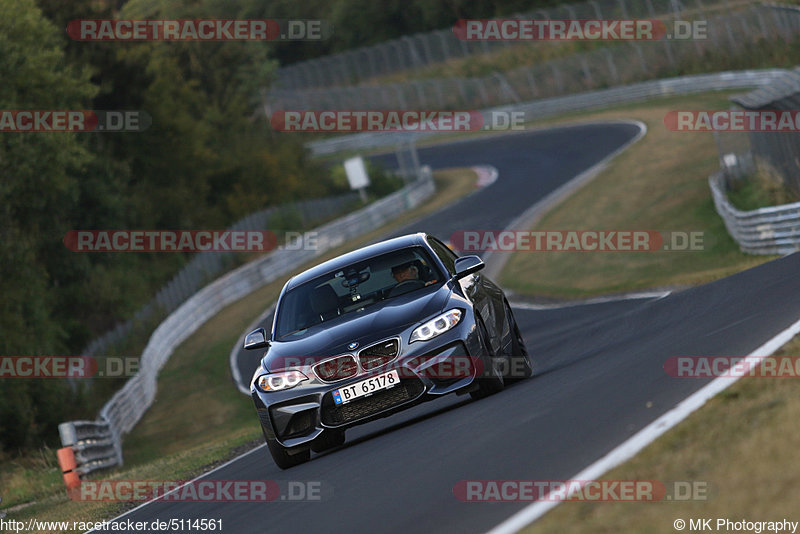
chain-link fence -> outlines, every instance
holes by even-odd
[[[746,136],[747,148],[754,165],[766,168],[782,179],[785,185],[800,196],[800,134],[796,131],[785,132],[750,132],[746,134],[738,134],[739,138]],[[779,83],[771,84],[751,93],[731,99],[746,110],[760,111],[787,111],[792,112],[800,110],[800,69],[795,69],[780,79]],[[800,14],[800,9],[792,8],[794,12]],[[731,139],[725,145],[728,151]]]
[[[317,78],[298,78],[261,94],[270,109],[478,109],[617,86],[671,75],[677,71],[705,61],[710,55],[740,57],[765,41],[792,40],[800,33],[800,14],[799,10],[746,2],[723,2],[729,9],[713,15],[699,4],[689,7],[679,2],[619,0],[615,2],[594,2],[561,8],[564,12],[547,13],[552,18],[596,17],[598,11],[606,18],[617,16],[625,18],[646,17],[652,18],[664,11],[689,19],[701,19],[707,22],[706,39],[614,42],[603,47],[527,66],[479,77],[412,79],[396,83],[375,83],[346,86],[361,79],[346,73],[344,58],[366,53],[366,49],[315,60],[322,63],[315,68],[297,66],[297,70],[312,69]],[[488,50],[492,47],[513,46],[557,46],[564,43],[528,43],[521,45],[495,41],[470,42],[460,41],[463,50],[473,47]],[[400,49],[400,43],[410,44],[421,39],[417,35],[379,46]],[[410,62],[404,61],[401,65],[407,70]]]
[[[800,196],[800,133],[793,131],[771,132],[756,131],[746,132],[728,132],[715,133],[722,168],[728,182],[752,175],[757,171],[770,174],[774,178],[781,180],[785,186]],[[755,91],[732,98],[733,102],[745,110],[758,111],[787,111],[792,112],[800,110],[800,68],[785,72],[785,74]]]
[[[336,86],[349,86],[401,72],[412,71],[466,57],[489,54],[499,49],[511,47],[516,44],[506,41],[468,41],[459,39],[450,27],[439,30],[411,35],[374,45],[314,59],[283,67],[278,70],[277,87],[288,90],[319,88],[326,89]],[[704,18],[718,12],[726,12],[744,5],[753,4],[752,0],[737,1],[733,0],[712,1],[698,0],[593,0],[587,2],[561,5],[513,15],[508,18],[545,20],[574,19],[629,19],[642,18],[670,20]],[[558,46],[559,43],[536,42],[535,46]]]

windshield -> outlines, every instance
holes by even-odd
[[[351,313],[359,312],[374,304],[425,288],[443,281],[442,274],[422,247],[412,247],[373,257],[319,277],[287,291],[281,300],[276,321],[275,335],[277,340],[289,339],[293,336],[302,336],[308,328]]]

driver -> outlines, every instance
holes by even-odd
[[[392,274],[398,284],[408,280],[419,280],[419,272],[417,266],[412,263],[406,263],[392,267]]]

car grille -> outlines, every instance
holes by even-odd
[[[350,355],[343,355],[318,364],[313,367],[314,371],[319,378],[326,382],[331,382],[355,376],[358,371],[358,365],[354,356]]]
[[[361,350],[358,356],[362,369],[367,370],[371,370],[386,364],[397,357],[399,349],[399,342],[396,338],[390,340],[386,340]]]
[[[402,379],[400,384],[389,389],[376,392],[367,397],[357,399],[349,403],[337,406],[333,400],[331,392],[324,396],[321,414],[321,420],[323,424],[330,426],[336,426],[374,415],[395,406],[416,398],[424,392],[424,385],[418,378]]]

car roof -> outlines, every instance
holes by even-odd
[[[291,289],[305,282],[327,273],[340,269],[356,262],[396,250],[413,246],[425,246],[427,234],[423,233],[415,233],[393,238],[360,248],[324,262],[295,276],[286,283],[286,290]]]

